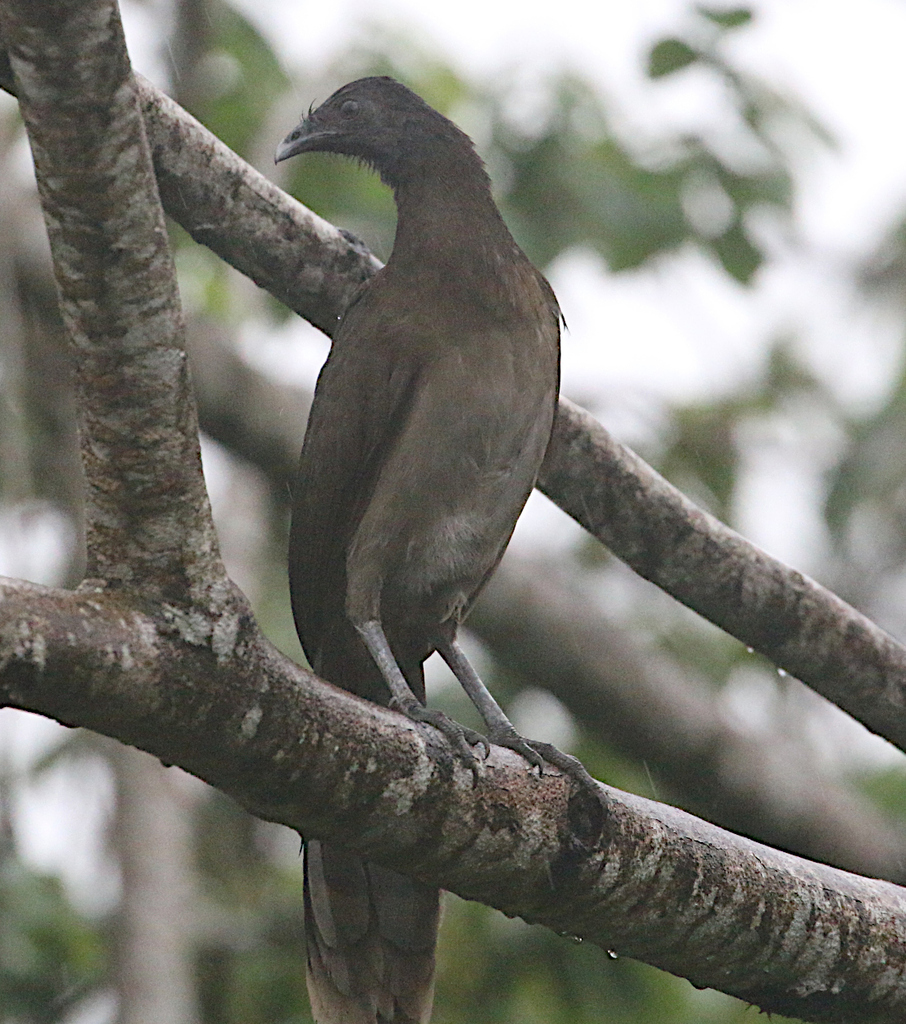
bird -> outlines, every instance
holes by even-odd
[[[515,749],[541,772],[548,761],[582,781],[591,780],[578,761],[548,745],[520,737],[467,659],[457,640],[457,629],[502,556],[537,477],[551,434],[559,392],[561,312],[552,288],[517,245],[493,200],[490,178],[469,136],[402,83],[383,75],[351,81],[306,115],[277,147],[275,162],[313,151],[341,154],[372,168],[392,191],[398,213],[395,240],[388,263],[354,294],[340,321],[316,387],[293,491],[289,552],[290,599],[298,635],[312,670],[330,682],[441,730],[476,776],[489,741]],[[329,841],[309,840],[305,856],[305,906],[309,994],[317,1024],[424,1024],[431,1015],[439,890],[361,858]],[[424,661],[435,651],[444,659],[485,720],[486,737],[425,706]]]

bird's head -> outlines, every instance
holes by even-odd
[[[475,154],[469,137],[408,88],[390,77],[368,77],[344,85],[315,110],[311,110],[278,146],[275,156],[275,163],[304,152],[323,151],[344,154],[360,160],[377,170],[386,184],[397,187],[432,159],[443,160],[445,155],[454,152]]]

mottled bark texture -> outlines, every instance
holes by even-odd
[[[164,210],[197,240],[330,336],[356,287],[379,270],[381,263],[357,240],[315,215],[245,162],[162,91],[140,75],[134,75]],[[4,36],[0,34],[0,87],[15,95],[18,91],[10,66]]]
[[[201,468],[195,408],[190,396],[179,295],[154,173],[117,8],[106,3],[8,1],[2,6],[2,25],[31,148],[52,255],[61,312],[68,332],[78,389],[82,461],[86,486],[87,575],[126,586],[140,581],[145,593],[185,601],[194,586],[222,585],[222,574]]]
[[[136,76],[164,208],[197,241],[205,245],[311,323],[331,336],[341,313],[356,288],[382,265],[364,246],[302,206],[249,165],[147,80]]]
[[[771,557],[697,507],[575,405],[564,399],[538,487],[637,572],[838,704],[878,734],[906,750],[906,648],[825,588]],[[351,293],[380,266],[375,258],[268,182],[147,81],[139,79],[143,108],[165,209],[194,236],[329,335]],[[0,61],[0,83],[8,84]]]
[[[832,774],[814,765],[814,751],[778,729],[754,734],[741,728],[706,680],[691,679],[689,671],[657,651],[645,649],[600,613],[593,596],[551,566],[507,557],[468,621],[502,666],[518,674],[524,681],[555,694],[582,727],[653,772],[655,783],[686,808],[728,828],[812,858],[901,883],[906,881],[903,832]]]
[[[893,886],[805,862],[736,837],[678,811],[602,787],[601,803],[557,774],[538,777],[514,754],[495,748],[476,783],[437,733],[331,687],[285,659],[261,636],[242,596],[228,583],[218,558],[198,464],[196,423],[181,346],[179,313],[149,159],[115,6],[108,0],[1,0],[0,19],[37,164],[64,313],[79,365],[92,579],[74,593],[12,581],[0,583],[0,701],[119,738],[205,778],[263,817],[333,841],[469,897],[741,996],[763,1007],[817,1021],[890,1022],[906,1019],[906,893]],[[229,203],[238,183],[213,160],[204,165],[216,198],[208,208],[239,231],[242,217]],[[274,220],[273,235],[304,233],[305,215]],[[317,262],[318,242],[312,234],[298,244]],[[234,238],[224,251],[255,250]],[[595,463],[581,446],[577,467]],[[311,278],[304,288],[328,287],[325,279]]]
[[[869,728],[906,751],[906,649],[883,630],[827,589],[759,549],[689,500],[625,446],[616,441],[588,413],[562,398],[553,436],[538,487],[640,574],[860,720]]]
[[[144,612],[123,603],[123,591],[73,594],[16,582],[0,585],[0,674],[7,703],[116,736],[207,779],[259,815],[315,836],[329,837],[386,864],[518,916],[684,975],[698,985],[718,987],[767,1009],[816,1021],[901,1022],[906,1012],[906,892],[892,885],[810,863],[735,836],[681,812],[604,787],[601,806],[559,776],[536,777],[515,754],[494,747],[477,784],[436,733],[330,686],[284,659],[261,637],[238,597],[233,611],[211,618]]]

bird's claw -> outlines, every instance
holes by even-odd
[[[540,741],[530,740],[529,744],[544,760],[558,769],[581,785],[592,790],[597,795],[601,792],[598,782],[593,778],[579,759],[560,750],[551,744]]]
[[[489,730],[489,738],[493,743],[515,751],[524,757],[533,767],[538,769],[539,777],[543,776],[545,758],[535,749],[535,745],[526,740],[514,728]]]
[[[515,751],[523,756],[533,768],[537,768],[539,777],[543,777],[545,763],[553,766],[578,783],[598,793],[598,784],[579,760],[573,756],[563,752],[551,744],[542,741],[530,740],[523,737],[514,729],[502,729],[490,732],[490,738],[494,743]]]
[[[490,745],[487,739],[475,730],[461,725],[439,710],[430,709],[415,701],[410,704],[399,701],[394,698],[390,704],[413,721],[432,725],[450,740],[460,760],[473,774],[473,781],[477,782],[479,775],[479,759],[472,747],[479,746],[483,748],[480,760],[485,760],[490,752]]]

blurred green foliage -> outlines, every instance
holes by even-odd
[[[760,419],[788,403],[828,400],[820,383],[799,360],[785,341],[779,341],[771,350],[760,377],[747,380],[734,391],[713,401],[676,408],[658,460],[658,468],[698,503],[724,522],[732,522],[734,516],[733,503],[741,469],[740,430],[747,421]]]
[[[748,282],[761,264],[763,257],[746,224],[750,213],[767,207],[788,213],[792,194],[789,170],[770,142],[765,105],[780,107],[793,119],[800,114],[775,96],[761,96],[756,86],[729,68],[718,54],[720,32],[743,22],[738,11],[724,24],[714,13],[700,17],[716,30],[699,50],[679,39],[665,40],[653,46],[648,73],[661,79],[697,62],[725,80],[744,129],[763,158],[748,166],[734,166],[701,137],[672,138],[651,151],[638,153],[612,129],[610,115],[598,91],[587,81],[567,72],[545,81],[543,110],[529,121],[514,112],[521,106],[521,83],[492,87],[458,78],[437,60],[406,41],[382,39],[384,49],[354,53],[329,75],[333,85],[363,74],[393,74],[452,118],[463,112],[490,129],[478,146],[493,171],[499,202],[516,237],[532,259],[543,267],[572,246],[588,246],[602,255],[614,271],[627,269],[691,243],[710,253],[737,281]],[[383,257],[389,256],[394,207],[375,175],[331,156],[317,155],[296,162],[289,170],[288,188],[318,213],[362,236]]]
[[[217,925],[199,945],[197,964],[198,990],[204,1024],[267,1024],[310,1021],[301,951],[304,947],[300,872],[276,866],[262,839],[262,824],[241,811],[227,797],[214,792],[200,805],[195,820],[198,877],[203,899]]]
[[[236,152],[249,156],[276,100],[289,89],[290,81],[269,43],[245,16],[229,5],[218,1],[195,6],[202,9],[198,30],[200,37],[185,58],[188,66],[174,69],[175,93],[188,109],[202,119],[206,126]],[[185,18],[181,27],[190,30],[196,25],[185,25]],[[170,53],[183,53],[187,48],[183,47]]]
[[[492,85],[469,80],[406,37],[375,30],[370,47],[352,51],[320,79],[296,82],[292,93],[304,102],[277,124],[240,88],[212,102],[200,97],[194,114],[245,156],[269,151],[310,102],[316,104],[341,83],[366,74],[392,74],[471,131],[492,173],[499,201],[512,231],[533,260],[544,267],[573,247],[587,247],[602,255],[613,272],[634,268],[688,245],[704,250],[738,282],[750,282],[764,258],[746,223],[751,213],[767,207],[788,218],[792,199],[791,177],[784,158],[770,143],[767,108],[784,104],[729,70],[718,54],[722,34],[746,23],[749,11],[700,11],[693,15],[693,41],[666,39],[651,48],[648,73],[669,89],[670,77],[696,64],[725,82],[738,113],[740,128],[762,155],[758,161],[731,161],[702,137],[671,138],[638,153],[614,130],[606,103],[590,83],[568,72],[545,81],[540,108],[527,118],[520,110],[519,84],[505,79]],[[482,906],[449,897],[442,930],[435,1021],[607,1024],[730,1024],[751,1016],[746,1005],[712,992],[700,993],[680,979],[504,917]],[[309,1020],[299,955],[301,924],[297,875],[283,876],[262,858],[241,825],[229,824],[232,805],[215,796],[208,805],[222,820],[206,826],[201,869],[210,894],[231,918],[246,918],[255,931],[254,940],[207,947],[200,958],[205,1023],[244,1024]],[[698,481],[719,516],[730,508],[738,464],[733,425],[739,415],[762,408],[776,397],[783,355],[779,353],[756,394],[748,390],[711,407],[677,410],[662,465],[669,474]],[[311,154],[281,167],[285,187],[318,214],[363,238],[383,260],[391,254],[395,216],[392,196],[373,172],[328,154]],[[612,781],[648,789],[644,771],[624,763],[591,741],[583,742],[583,756]],[[211,256],[178,235],[190,252],[180,270],[203,273],[213,315],[223,316],[223,306],[209,282],[224,273]],[[249,55],[228,49],[246,40],[256,53],[261,40],[234,27],[216,38],[238,67],[248,67]],[[702,640],[694,651],[712,658],[716,678],[736,655],[730,642],[717,651]],[[453,695],[454,715],[468,722],[470,714]],[[263,64],[269,83],[277,80],[266,57]],[[271,316],[287,315],[268,303]],[[215,852],[230,864],[217,866]],[[799,112],[783,107],[794,121]]]
[[[60,879],[29,870],[9,853],[0,860],[0,1020],[47,1024],[61,1020],[87,995],[95,992],[104,979],[109,957],[109,949],[102,928],[79,913],[69,900]]]

